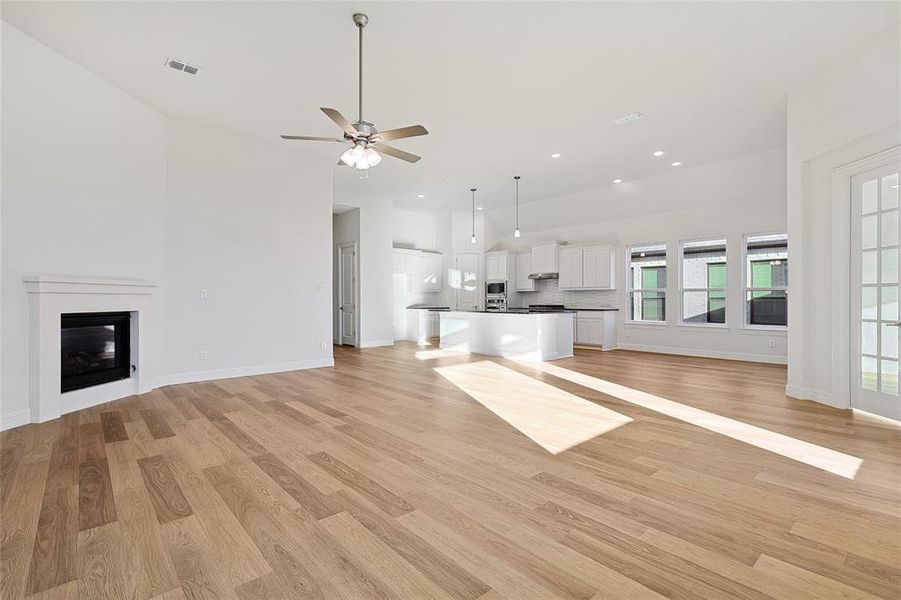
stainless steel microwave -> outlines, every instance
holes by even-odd
[[[506,281],[497,281],[493,282],[486,282],[486,296],[490,297],[495,296],[506,296],[507,291],[506,287],[507,285]]]

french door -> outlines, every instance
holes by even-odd
[[[901,419],[901,398],[899,394],[899,339],[901,335],[901,315],[899,311],[899,282],[901,278],[899,267],[899,240],[901,236],[901,223],[899,219],[899,164],[894,162],[856,175],[851,178],[851,338],[852,344],[851,385],[851,406],[895,419]]]

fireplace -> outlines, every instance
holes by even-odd
[[[71,391],[129,378],[132,370],[130,358],[130,312],[103,312],[101,313],[62,313],[61,318],[61,375],[60,392]]]

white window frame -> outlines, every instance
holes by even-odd
[[[671,306],[667,306],[669,296],[667,288],[633,288],[634,284],[631,269],[631,257],[633,248],[659,245],[664,247],[665,256],[664,260],[667,273],[667,283],[670,280],[669,275],[670,270],[669,259],[669,245],[665,242],[649,242],[647,243],[634,243],[626,246],[625,256],[626,260],[625,267],[626,271],[625,276],[625,280],[629,283],[626,287],[626,305],[629,312],[627,317],[624,322],[629,325],[650,326],[667,326],[670,318],[671,310]],[[663,292],[664,306],[664,320],[660,321],[648,320],[636,320],[631,318],[632,310],[632,294],[637,291],[640,292]]]
[[[683,240],[679,242],[678,267],[679,303],[678,310],[678,321],[681,327],[707,329],[728,329],[730,320],[728,283],[729,277],[729,262],[728,258],[729,246],[728,236],[722,235]],[[723,239],[726,269],[725,288],[684,288],[684,271],[685,245],[700,242],[718,241]],[[686,292],[702,292],[721,291],[725,294],[725,316],[724,323],[692,323],[684,321],[684,300]]]
[[[742,314],[742,329],[753,330],[780,332],[787,332],[787,325],[758,325],[749,323],[746,303],[747,301],[748,292],[761,291],[783,291],[788,292],[788,286],[781,286],[762,288],[749,286],[748,259],[747,246],[748,248],[748,238],[752,237],[770,235],[786,235],[787,239],[787,231],[779,231],[761,232],[744,234],[742,237],[742,294],[741,298]],[[790,260],[786,257],[786,261]]]

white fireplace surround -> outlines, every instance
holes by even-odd
[[[41,275],[23,277],[29,300],[29,403],[32,422],[44,422],[58,417],[63,414],[113,400],[150,391],[153,371],[150,349],[156,327],[153,312],[154,285],[147,282],[134,280]],[[131,312],[130,349],[131,363],[136,367],[130,378],[72,391],[61,394],[61,314],[66,313],[84,313],[89,312]]]

